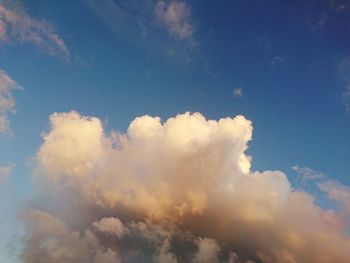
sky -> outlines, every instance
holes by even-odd
[[[0,0],[0,262],[140,262],[218,262],[255,263],[264,262],[347,262],[350,248],[350,4],[347,0],[265,1],[149,0],[120,0],[34,1]]]

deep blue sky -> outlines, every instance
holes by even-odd
[[[241,114],[253,121],[254,135],[248,151],[253,157],[253,170],[279,169],[287,173],[291,181],[295,181],[296,175],[291,166],[309,167],[345,184],[350,185],[350,123],[349,98],[346,93],[350,83],[350,5],[345,1],[218,1],[195,0],[184,2],[191,13],[186,18],[194,31],[185,37],[172,34],[165,25],[159,25],[153,19],[152,1],[88,1],[37,1],[15,2],[14,9],[19,8],[34,20],[48,22],[64,42],[69,52],[69,59],[56,55],[50,55],[35,43],[15,40],[0,42],[0,67],[24,89],[13,91],[16,102],[16,114],[8,114],[13,136],[0,136],[0,167],[12,162],[16,165],[12,174],[0,188],[4,219],[0,224],[12,226],[5,218],[13,218],[14,212],[30,194],[30,161],[41,143],[41,132],[48,128],[48,116],[54,112],[77,110],[83,115],[96,116],[105,121],[107,130],[114,129],[123,132],[134,117],[146,114],[159,116],[164,119],[186,111],[201,112],[208,118],[217,118]],[[235,97],[232,92],[240,86],[243,96]],[[114,5],[114,10],[106,8],[108,2]]]

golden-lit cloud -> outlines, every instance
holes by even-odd
[[[346,233],[346,222],[341,215],[332,210],[324,210],[316,205],[312,196],[304,192],[293,190],[286,175],[280,171],[251,171],[251,159],[246,153],[253,129],[252,123],[243,116],[230,117],[217,120],[208,120],[199,113],[184,113],[163,122],[159,117],[144,116],[134,119],[130,124],[126,134],[115,132],[106,133],[99,118],[82,116],[75,111],[65,113],[55,113],[50,116],[50,128],[43,136],[43,143],[36,154],[33,178],[37,197],[29,208],[20,215],[26,226],[22,258],[26,263],[49,262],[171,262],[213,263],[218,262],[271,262],[275,263],[300,262],[346,262],[350,257],[350,240]]]
[[[36,19],[29,16],[21,5],[16,1],[3,1],[0,5],[0,42],[5,43],[17,42],[20,43],[27,43],[32,44],[48,55],[55,56],[68,61],[70,55],[63,39],[59,35],[53,25],[45,21]]]

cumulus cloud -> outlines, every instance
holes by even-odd
[[[208,238],[200,238],[196,243],[198,247],[198,251],[195,255],[193,261],[193,263],[214,263],[219,262],[218,254],[220,250],[220,248],[216,241]]]
[[[1,166],[0,169],[0,182],[4,180],[10,176],[15,166],[15,164],[11,163],[5,166]]]
[[[106,217],[97,222],[94,222],[92,225],[96,230],[107,235],[114,235],[119,238],[121,238],[126,234],[128,230],[124,227],[123,223],[117,218],[110,217]]]
[[[24,8],[17,3],[14,3],[7,5],[0,3],[0,41],[4,43],[18,42],[19,43],[27,43],[32,44],[38,48],[43,52],[51,56],[55,56],[65,60],[69,60],[69,52],[62,38],[58,34],[54,26],[46,21],[37,20],[29,16],[24,9]]]
[[[223,118],[219,120],[208,120],[199,113],[183,113],[162,122],[159,117],[143,116],[132,120],[126,133],[106,132],[98,118],[84,117],[75,111],[66,113],[55,113],[50,116],[50,128],[43,136],[43,142],[36,155],[33,177],[37,197],[21,216],[26,226],[22,257],[23,262],[193,262],[259,262],[276,263],[299,262],[346,262],[350,256],[350,240],[346,233],[346,220],[334,210],[325,210],[316,205],[312,196],[304,192],[293,190],[286,175],[279,171],[252,171],[250,159],[246,153],[253,129],[251,122],[242,116]]]
[[[15,111],[15,100],[12,94],[13,90],[19,88],[19,86],[11,77],[6,74],[6,72],[0,69],[0,134],[11,134],[10,123],[9,124],[8,114],[10,113],[14,113]]]
[[[157,20],[173,35],[178,38],[183,39],[191,38],[194,30],[194,28],[191,22],[191,11],[189,7],[186,2],[178,1],[172,1],[168,2],[162,1],[158,1],[155,7],[155,12]]]

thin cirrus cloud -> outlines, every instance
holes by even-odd
[[[31,44],[38,48],[42,52],[48,55],[57,57],[66,61],[69,60],[69,52],[63,39],[58,34],[54,26],[46,21],[36,19],[29,16],[21,5],[17,3],[14,3],[7,5],[0,3],[0,42],[7,44],[12,43]]]
[[[314,170],[308,167],[301,167],[297,165],[295,165],[291,167],[298,175],[298,179],[303,183],[304,183],[311,180],[313,181],[317,181],[326,179],[326,175],[320,172]]]
[[[87,4],[101,19],[110,28],[121,38],[126,41],[140,47],[146,48],[148,52],[155,49],[157,54],[161,51],[170,57],[182,58],[186,61],[190,60],[191,54],[196,51],[197,45],[194,35],[195,29],[192,22],[193,18],[190,6],[184,1],[147,1],[137,0],[123,1],[103,0],[99,1],[93,0],[85,0]]]
[[[191,21],[191,11],[189,6],[185,2],[179,1],[172,1],[168,2],[162,1],[158,1],[155,7],[156,18],[159,22],[161,24],[174,36],[181,39],[187,39],[192,38],[194,28]]]
[[[0,69],[0,135],[9,134],[13,133],[12,132],[10,126],[10,121],[9,123],[8,115],[15,112],[15,100],[13,96],[13,92],[16,88],[17,89],[21,87],[9,76],[8,76],[6,72]]]
[[[162,122],[159,117],[144,116],[134,119],[130,124],[126,134],[113,131],[106,133],[99,118],[82,116],[78,112],[55,113],[50,116],[50,128],[43,136],[43,142],[34,159],[33,181],[37,198],[19,215],[25,226],[22,256],[23,262],[90,262],[95,263],[124,262],[148,262],[173,263],[184,262],[201,263],[232,262],[238,263],[257,262],[277,263],[316,262],[347,262],[350,257],[350,239],[346,232],[348,222],[342,213],[329,209],[324,209],[316,205],[313,196],[301,190],[293,190],[287,177],[282,171],[252,171],[250,158],[245,154],[253,131],[252,123],[243,116],[229,117],[218,120],[208,120],[200,113],[183,113]],[[331,200],[342,200],[349,195],[333,191],[330,185],[324,185],[320,188],[328,192]]]

